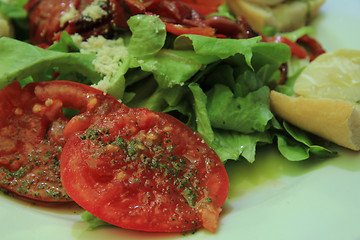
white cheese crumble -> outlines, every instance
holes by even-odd
[[[64,27],[65,23],[68,22],[68,21],[76,18],[79,17],[80,13],[77,11],[73,5],[71,5],[69,11],[65,12],[61,17],[60,20],[60,27]]]
[[[72,35],[71,36],[71,37],[77,47],[78,46],[80,49],[80,46],[83,40],[83,38],[80,34],[76,33]]]
[[[99,83],[93,86],[100,90],[107,92],[107,90],[110,86],[110,79],[116,72],[120,67],[123,62],[128,56],[128,51],[126,47],[122,38],[117,39],[113,40],[109,39],[105,39],[103,36],[99,36],[95,37],[94,36],[82,42],[78,45],[81,53],[90,54],[95,54],[96,56],[93,62],[96,71],[102,75],[103,79]],[[78,43],[80,39],[78,35],[73,35],[73,39],[75,43]]]
[[[102,18],[102,17],[107,15],[108,13],[101,7],[107,2],[104,0],[95,0],[88,6],[83,10],[81,14],[83,18],[88,19],[92,20],[90,21],[95,21]]]

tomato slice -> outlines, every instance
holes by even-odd
[[[88,86],[68,81],[54,81],[43,83],[30,83],[22,89],[18,81],[0,90],[0,187],[24,197],[45,201],[66,201],[70,200],[61,182],[60,175],[60,156],[67,137],[71,135],[73,129],[85,129],[98,117],[122,106],[116,99]],[[62,108],[73,108],[78,110],[81,114],[69,120],[62,112]]]
[[[75,134],[70,137],[65,145],[61,158],[61,167],[62,181],[69,195],[82,207],[97,217],[109,223],[123,228],[143,231],[158,232],[179,232],[191,230],[203,227],[213,232],[217,229],[219,215],[223,204],[228,194],[229,180],[223,164],[215,152],[195,133],[182,122],[166,114],[154,112],[144,109],[121,108],[121,110],[111,113],[95,122],[86,130]]]

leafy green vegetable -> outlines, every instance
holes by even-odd
[[[27,0],[23,0],[9,1],[1,0],[0,3],[0,8],[1,12],[5,14],[8,17],[14,19],[25,18],[27,14],[25,9],[22,7],[29,1]]]
[[[208,101],[207,106],[210,121],[213,127],[226,130],[232,130],[243,133],[264,132],[269,122],[273,116],[269,108],[270,102],[268,97],[270,92],[269,88],[265,86],[255,91],[251,92],[245,97],[235,97],[231,90],[227,86],[221,85],[215,85],[208,93]]]
[[[197,123],[197,129],[196,129],[208,144],[212,144],[213,143],[215,138],[210,121],[209,116],[208,118],[207,101],[207,97],[199,85],[200,84],[194,83],[190,83],[189,87],[192,92],[194,99],[194,107]]]
[[[264,132],[258,132],[250,134],[242,134],[238,132],[233,131],[229,131],[217,130],[215,133],[215,141],[210,145],[214,148],[221,159],[237,160],[242,157],[251,163],[255,162],[256,156],[256,147],[260,144],[270,144],[273,142],[270,134],[268,131]]]
[[[217,153],[219,157],[225,161],[229,159],[236,160],[241,156],[242,156],[250,162],[254,162],[255,158],[256,146],[258,142],[268,143],[272,143],[271,136],[267,133],[261,133],[245,134],[235,131],[222,130],[218,129],[214,131],[211,124],[208,116],[207,103],[207,97],[198,84],[189,84],[189,87],[192,91],[195,101],[195,109],[197,121],[197,131],[202,135],[204,139]],[[221,108],[219,108],[221,112]]]
[[[220,39],[207,37],[199,35],[182,35],[175,40],[174,45],[175,49],[184,49],[188,48],[189,44],[188,40],[190,40],[193,48],[196,54],[203,55],[215,56],[221,59],[225,59],[237,54],[241,54],[245,56],[246,61],[249,66],[251,66],[252,51],[252,47],[259,43],[261,39],[260,37],[253,38],[249,39]]]
[[[31,76],[33,77],[34,81],[43,81],[48,80],[40,73],[43,73],[50,68],[56,67],[58,71],[63,73],[76,72],[88,77],[89,82],[97,82],[100,78],[99,74],[95,72],[92,62],[95,56],[76,53],[65,53],[42,49],[24,42],[9,38],[3,37],[0,40],[0,88],[4,87],[16,80]]]
[[[101,227],[105,227],[112,226],[112,225],[96,217],[90,213],[86,211],[81,215],[82,220],[88,223],[89,224],[89,228],[88,226],[87,230],[92,230]]]
[[[132,34],[129,45],[129,51],[131,56],[136,58],[145,56],[152,55],[160,51],[163,47],[165,43],[166,37],[166,33],[165,24],[159,19],[161,18],[145,15],[137,15],[132,17],[128,20],[128,24]],[[148,31],[149,28],[152,31]]]
[[[78,46],[76,45],[71,37],[68,33],[64,31],[64,32],[61,33],[59,41],[56,42],[47,49],[50,50],[61,52],[79,52],[80,50]]]

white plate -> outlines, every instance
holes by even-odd
[[[35,205],[15,199],[0,193],[0,239],[7,240],[29,239],[44,240],[90,240],[94,239],[109,240],[118,239],[219,239],[227,240],[231,239],[252,240],[256,239],[297,240],[310,239],[345,240],[360,239],[360,209],[359,205],[360,199],[360,154],[340,149],[340,156],[332,159],[318,160],[313,159],[302,162],[290,162],[282,158],[272,149],[262,149],[258,154],[257,159],[253,165],[243,162],[228,162],[227,167],[229,171],[230,183],[230,193],[221,216],[219,228],[217,234],[210,234],[204,231],[199,231],[194,234],[183,235],[142,233],[115,228],[102,228],[91,231],[86,230],[88,225],[81,220],[80,216],[81,210],[75,206],[54,207]],[[360,28],[358,24],[360,20],[360,0],[327,0],[320,13],[319,17],[313,23],[317,31],[316,36],[326,50],[331,51],[338,48],[346,48],[359,49]]]

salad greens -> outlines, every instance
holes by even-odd
[[[334,156],[335,152],[312,143],[308,134],[276,118],[270,110],[269,94],[271,89],[275,88],[280,78],[279,66],[292,58],[288,45],[277,43],[263,43],[259,37],[248,39],[220,39],[194,35],[185,35],[174,37],[166,32],[164,23],[157,17],[145,15],[132,16],[128,21],[130,32],[121,35],[127,55],[119,60],[118,68],[105,80],[103,74],[98,73],[93,63],[97,56],[93,53],[81,53],[81,47],[64,31],[59,41],[46,50],[31,45],[25,42],[4,37],[0,38],[0,89],[15,81],[52,81],[54,72],[60,73],[58,78],[96,86],[106,86],[106,91],[131,107],[146,107],[151,110],[165,112],[178,118],[200,134],[204,139],[217,153],[222,161],[244,159],[250,162],[255,162],[257,146],[276,143],[280,153],[290,161],[297,161],[309,158],[310,154],[323,157]],[[0,10],[6,9],[9,15],[17,13],[1,3]],[[19,20],[22,12],[17,12]]]

